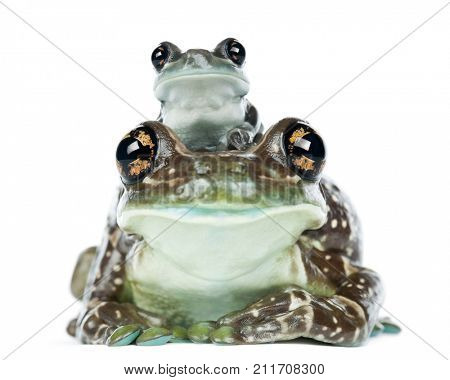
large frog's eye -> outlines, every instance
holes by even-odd
[[[116,162],[122,181],[126,184],[130,184],[138,182],[144,178],[148,174],[152,171],[155,157],[157,152],[157,138],[155,133],[149,126],[140,126],[133,130],[122,139],[117,148],[116,155]]]
[[[283,136],[283,143],[286,155],[288,165],[295,173],[303,179],[313,181],[319,181],[325,162],[326,154],[324,144],[322,138],[310,127],[306,124],[298,121],[288,128]]]
[[[234,39],[229,39],[225,46],[225,52],[227,56],[231,61],[237,65],[241,66],[244,63],[246,54],[244,46]]]

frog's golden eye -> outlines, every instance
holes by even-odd
[[[122,181],[126,184],[131,184],[139,182],[141,180],[152,171],[156,154],[158,148],[157,143],[158,143],[156,134],[150,127],[142,125],[133,130],[122,139],[117,148],[116,153],[116,162]]]
[[[297,122],[285,130],[283,137],[283,144],[288,165],[295,173],[303,179],[311,181],[319,181],[325,162],[326,155],[325,146],[321,137],[307,124],[303,122]]]
[[[234,63],[239,66],[243,65],[245,61],[246,53],[244,46],[236,40],[234,39],[229,39],[227,43],[225,45],[225,52],[228,58]]]

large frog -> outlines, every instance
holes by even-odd
[[[143,123],[124,137],[117,149],[117,164],[123,185],[112,207],[102,244],[81,254],[72,277],[72,293],[83,301],[82,312],[68,325],[68,332],[85,343],[119,346],[129,344],[152,345],[178,341],[229,343],[260,343],[290,340],[302,337],[339,345],[360,345],[372,332],[396,328],[388,323],[377,322],[378,311],[383,301],[383,291],[378,274],[361,266],[361,243],[358,219],[349,201],[332,181],[321,177],[325,161],[325,147],[322,139],[307,122],[292,118],[283,119],[262,135],[259,129],[230,123],[226,116],[222,126],[214,116],[213,134],[199,144],[191,138],[190,126],[172,117],[164,101],[160,121]],[[187,97],[198,87],[198,81],[173,80],[171,92],[176,96],[178,82]],[[209,128],[206,115],[191,118],[194,136]],[[222,85],[225,76],[208,73],[203,74],[212,86],[216,78]],[[230,42],[235,46],[236,40],[228,39],[219,45],[225,50]],[[173,62],[174,66],[187,59],[189,51]],[[229,141],[237,142],[233,150],[220,150],[230,147]],[[232,129],[240,138],[230,139]],[[195,50],[202,57],[213,55]],[[195,113],[195,101],[190,111]],[[222,136],[227,136],[223,146]]]

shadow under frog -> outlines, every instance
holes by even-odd
[[[68,332],[84,343],[118,346],[127,344],[150,345],[182,341],[228,343],[261,343],[290,340],[302,337],[333,344],[350,346],[359,345],[373,332],[398,330],[395,325],[376,320],[383,298],[383,291],[378,274],[361,266],[361,241],[358,219],[349,201],[332,181],[320,177],[325,163],[325,149],[322,139],[306,122],[292,118],[282,120],[263,134],[257,111],[245,98],[249,84],[242,71],[245,55],[245,48],[234,39],[225,39],[212,52],[196,49],[183,53],[173,44],[166,42],[157,47],[151,57],[158,74],[155,84],[155,94],[161,101],[161,112],[158,121],[143,123],[124,137],[117,148],[117,164],[123,184],[110,213],[101,246],[89,248],[81,254],[73,274],[71,286],[74,296],[81,299],[83,306],[78,318],[69,323]]]

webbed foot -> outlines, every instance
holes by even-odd
[[[136,345],[145,346],[152,346],[167,344],[172,337],[172,332],[166,328],[158,327],[152,327],[143,331],[138,337],[136,341]]]
[[[134,324],[119,327],[108,337],[106,344],[115,347],[129,345],[133,343],[139,346],[153,346],[166,344],[172,337],[172,333],[167,329],[160,327],[153,327],[143,330],[140,325]]]
[[[164,325],[165,321],[157,316],[136,307],[132,304],[127,303],[109,302],[99,302],[89,309],[82,318],[78,319],[76,330],[83,343],[94,344],[106,344],[112,346],[121,346],[131,344],[145,331],[151,327],[158,327]]]
[[[106,343],[107,345],[116,347],[128,345],[134,342],[142,332],[142,327],[138,324],[132,324],[128,325],[125,325],[118,328],[107,338]]]

